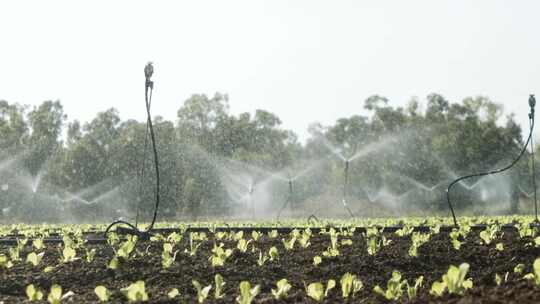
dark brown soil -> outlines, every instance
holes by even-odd
[[[240,282],[246,280],[253,284],[261,284],[261,292],[254,302],[261,303],[316,303],[305,294],[304,285],[314,282],[325,282],[334,278],[338,284],[325,299],[324,303],[344,303],[338,281],[344,273],[349,272],[358,275],[364,283],[364,289],[348,303],[383,303],[388,302],[372,291],[376,283],[385,288],[393,270],[398,270],[411,283],[419,276],[424,275],[424,285],[414,303],[540,303],[540,288],[512,271],[518,263],[526,264],[525,273],[531,272],[534,260],[540,256],[540,249],[531,245],[532,239],[520,239],[516,232],[505,232],[503,237],[488,246],[480,243],[477,233],[471,232],[459,251],[453,249],[448,234],[441,232],[419,248],[418,257],[409,257],[408,252],[411,242],[410,237],[399,237],[387,234],[392,243],[373,256],[367,254],[365,239],[359,233],[353,237],[353,245],[340,247],[341,254],[334,258],[324,258],[319,266],[313,266],[313,256],[321,254],[330,244],[329,236],[313,234],[309,248],[303,249],[297,244],[293,251],[285,251],[281,238],[271,239],[264,236],[253,244],[267,253],[270,246],[276,246],[281,254],[278,262],[267,261],[263,267],[257,266],[258,251],[242,253],[236,249],[223,267],[213,268],[208,260],[213,246],[213,240],[207,241],[200,247],[196,256],[192,257],[182,251],[189,245],[186,239],[181,243],[175,264],[168,269],[162,269],[161,262],[162,243],[138,241],[137,249],[140,253],[125,262],[114,272],[106,267],[114,252],[109,245],[88,245],[87,248],[96,248],[97,252],[93,263],[86,263],[83,259],[64,264],[60,263],[61,248],[56,245],[48,245],[43,261],[36,267],[20,262],[8,270],[0,268],[0,303],[26,303],[25,287],[31,283],[40,288],[46,295],[52,284],[60,284],[65,292],[71,289],[75,294],[69,302],[78,303],[98,303],[93,290],[98,285],[103,285],[113,292],[111,302],[126,302],[119,290],[138,280],[144,280],[151,303],[196,303],[196,291],[191,283],[194,278],[204,285],[214,284],[214,275],[220,273],[225,281],[225,299],[213,300],[213,288],[205,303],[234,303]],[[473,278],[474,288],[462,296],[448,295],[438,298],[428,295],[432,282],[440,280],[450,265],[458,265],[464,262],[470,263],[469,277]],[[285,277],[294,287],[285,300],[275,301],[270,293],[276,282]],[[508,280],[497,287],[494,280],[495,274],[503,276],[509,271]],[[176,287],[182,295],[173,300],[168,299],[166,293]],[[497,251],[494,247],[497,242],[504,243],[504,251]],[[42,271],[45,267],[58,265],[52,272],[46,273]],[[236,242],[225,242],[225,248],[236,248]],[[32,248],[28,247],[20,254],[23,259]],[[8,247],[0,247],[0,253],[7,253]],[[83,258],[85,253],[78,252]]]

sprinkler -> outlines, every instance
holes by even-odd
[[[279,221],[280,216],[283,211],[289,204],[290,203],[292,208],[293,200],[293,180],[291,179],[288,180],[289,190],[289,194],[285,202],[282,207],[278,212],[278,214],[276,220]]]
[[[160,179],[159,164],[156,140],[150,111],[153,88],[153,81],[151,80],[154,70],[152,62],[148,62],[144,69],[145,79],[145,102],[147,117],[147,126],[146,134],[150,134],[154,159],[156,181],[155,196],[155,205],[152,220],[148,228],[144,231],[139,230],[136,225],[134,225],[126,221],[122,220],[115,221],[108,226],[105,231],[105,238],[109,231],[113,226],[121,224],[127,225],[129,228],[128,233],[135,234],[141,237],[148,237],[156,221],[159,208],[160,198]],[[145,153],[146,151],[146,144],[145,146]],[[139,212],[137,209],[137,216]]]
[[[252,182],[250,185],[248,195],[249,193],[249,199],[248,204],[251,205],[252,213],[252,218],[254,221],[255,217],[255,205],[253,199],[253,194],[255,190],[255,186]],[[249,206],[248,207],[249,209]]]
[[[531,177],[534,193],[535,220],[538,224],[538,214],[535,172],[534,151],[533,139],[532,137],[534,128],[535,118],[534,114],[535,110],[536,101],[534,95],[530,94],[528,102],[530,107],[529,120],[529,135],[527,140],[525,144],[516,159],[515,159],[507,166],[501,169],[485,172],[473,174],[468,175],[460,177],[450,183],[446,191],[447,203],[451,212],[455,228],[459,226],[458,225],[454,209],[452,203],[451,204],[450,192],[453,186],[465,179],[495,174],[503,172],[511,168],[519,161],[526,151],[530,143],[531,153],[532,170]]]
[[[355,217],[354,216],[354,215],[348,206],[347,202],[348,192],[349,167],[350,159],[346,159],[348,160],[345,160],[344,173],[344,177],[343,194],[342,203],[344,207],[348,212],[351,218]]]

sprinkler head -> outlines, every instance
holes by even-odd
[[[530,94],[529,99],[529,105],[534,112],[534,109],[536,102],[534,94]]]

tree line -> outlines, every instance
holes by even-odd
[[[412,199],[399,206],[401,212],[413,208],[443,213],[446,209],[440,188],[458,175],[488,170],[506,164],[516,156],[524,143],[524,137],[512,114],[504,114],[502,106],[485,97],[472,97],[453,103],[438,94],[430,94],[423,103],[414,97],[403,107],[392,106],[387,98],[376,95],[367,98],[363,103],[364,115],[356,114],[339,119],[332,125],[313,124],[309,126],[309,137],[302,143],[293,131],[285,129],[278,115],[259,109],[252,113],[230,114],[228,95],[216,93],[213,97],[201,94],[191,96],[178,108],[176,121],[168,121],[159,116],[154,117],[162,178],[160,218],[222,216],[230,213],[234,202],[224,182],[220,168],[224,160],[232,160],[273,172],[295,167],[309,160],[319,161],[320,167],[298,181],[295,191],[294,206],[301,208],[314,201],[324,204],[331,197],[340,196],[343,179],[343,160],[330,155],[333,151],[346,157],[361,155],[351,163],[348,194],[352,202],[365,202],[357,205],[358,211],[366,210],[365,201],[375,204],[372,197],[377,193],[393,193],[396,197],[422,185],[427,189],[415,192]],[[69,121],[60,101],[46,101],[35,107],[0,101],[0,182],[1,188],[0,208],[4,219],[47,221],[62,221],[62,211],[84,221],[103,220],[123,212],[132,216],[138,208],[141,219],[148,218],[154,203],[154,175],[146,123],[134,120],[122,120],[118,111],[112,108],[99,113],[89,122]],[[506,200],[504,212],[520,212],[518,193],[533,190],[527,178],[529,166],[527,160],[523,160],[500,180],[505,186],[491,185],[495,192],[506,189],[499,200]],[[467,190],[475,181],[456,190],[457,209],[466,210],[491,208],[488,202],[479,203],[481,193]],[[283,188],[273,189],[276,202],[282,197]],[[112,200],[120,203],[98,204],[110,194]],[[51,212],[46,212],[46,206],[54,206]]]

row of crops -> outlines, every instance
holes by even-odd
[[[104,227],[87,225],[13,225],[0,227],[0,237],[16,239],[15,245],[0,245],[0,279],[7,284],[0,287],[0,299],[7,301],[46,301],[56,303],[73,299],[83,302],[122,302],[157,301],[213,303],[234,301],[241,303],[308,300],[314,302],[355,302],[370,299],[381,301],[409,301],[466,296],[476,285],[497,287],[524,282],[530,287],[540,283],[540,237],[531,217],[463,218],[459,227],[442,233],[448,219],[433,218],[400,220],[386,219],[325,223],[316,230],[307,223],[286,223],[296,226],[288,233],[279,233],[279,228],[257,231],[257,225],[268,228],[268,223],[244,224],[251,231],[219,231],[219,223],[210,223],[208,232],[187,232],[188,224],[161,223],[160,227],[176,227],[177,231],[165,234],[155,234],[147,241],[134,236],[109,233],[102,245],[88,243],[88,236]],[[487,225],[480,231],[471,229],[481,221]],[[387,233],[384,227],[400,225],[399,229]],[[415,231],[417,225],[429,226],[429,230]],[[62,239],[57,243],[48,242],[54,237]],[[356,227],[360,225],[367,228],[360,232]]]

